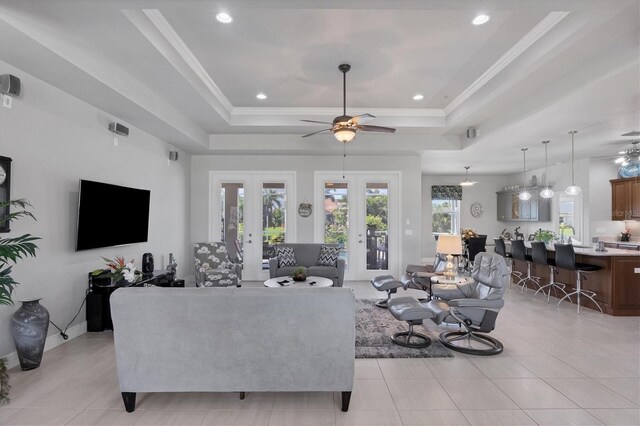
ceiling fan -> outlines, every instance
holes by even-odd
[[[345,143],[351,142],[355,138],[357,131],[363,131],[385,133],[394,133],[397,129],[388,127],[370,125],[362,124],[375,118],[375,116],[367,113],[355,116],[348,116],[346,113],[346,74],[352,67],[348,64],[341,64],[338,68],[343,74],[343,115],[334,118],[333,123],[311,120],[300,120],[304,122],[317,123],[331,125],[332,127],[304,135],[303,137],[307,137],[324,132],[331,131],[338,141]]]

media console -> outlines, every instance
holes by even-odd
[[[150,285],[160,287],[184,287],[186,282],[182,279],[175,280],[174,273],[164,270],[157,270],[150,273],[142,275],[136,282],[132,283],[122,282],[113,283],[109,277],[92,276],[91,272],[88,275],[88,290],[86,304],[86,311],[87,331],[92,332],[99,332],[113,329],[110,307],[110,295],[117,289],[121,287],[144,287]]]

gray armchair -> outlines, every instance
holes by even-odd
[[[241,263],[235,263],[230,259],[227,247],[224,242],[203,242],[194,244],[195,265],[196,275],[196,286],[201,287],[218,287],[235,286],[240,287],[242,267]]]
[[[485,334],[493,330],[498,313],[504,305],[504,294],[509,284],[509,274],[504,258],[498,254],[482,252],[477,254],[474,261],[472,275],[473,281],[466,284],[454,284],[441,289],[444,299],[431,300],[425,307],[434,313],[433,321],[437,323],[459,324],[465,330],[444,332],[440,334],[440,340],[445,346],[460,352],[477,355],[493,355],[502,352],[503,346],[501,342]],[[465,345],[453,344],[458,341],[465,341]],[[438,295],[434,288],[434,297]]]

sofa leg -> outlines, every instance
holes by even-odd
[[[126,411],[130,413],[134,412],[135,408],[136,394],[135,392],[121,392]]]
[[[241,392],[239,393],[240,395],[240,399],[243,400],[244,400],[246,395],[245,392]]]
[[[341,408],[343,412],[347,412],[349,407],[351,395],[351,391],[346,391],[348,392],[342,392],[342,408]]]

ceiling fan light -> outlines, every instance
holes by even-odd
[[[474,181],[466,180],[462,182],[461,181],[460,186],[471,186],[475,184],[476,182]]]
[[[526,201],[531,199],[531,194],[526,190],[519,193],[518,198],[521,200]]]
[[[334,131],[334,135],[339,142],[346,143],[350,142],[355,138],[356,132],[356,130],[348,127],[343,127],[345,128],[341,128]]]
[[[553,197],[554,195],[554,191],[547,187],[548,188],[544,188],[540,193],[540,196],[545,199],[548,199]]]
[[[574,196],[579,194],[581,193],[581,189],[579,186],[575,185],[571,185],[565,190],[566,194]]]

